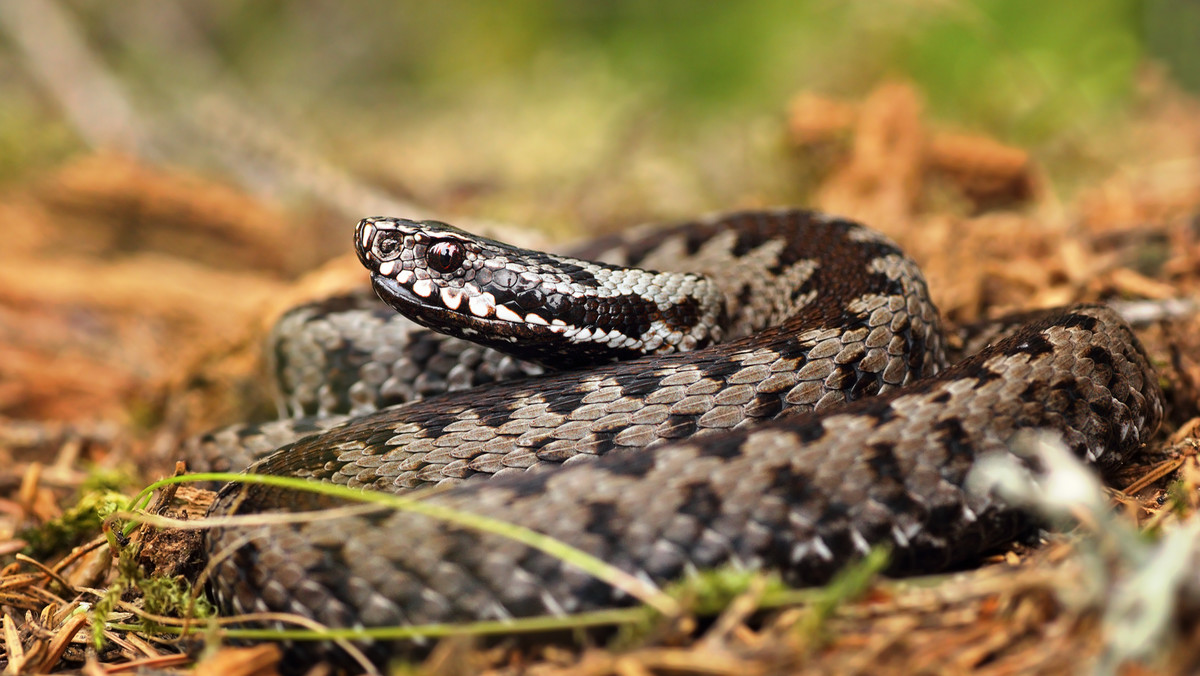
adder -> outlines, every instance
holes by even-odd
[[[575,258],[522,250],[432,221],[369,217],[358,224],[353,241],[378,297],[419,324],[455,337],[441,340],[357,297],[302,307],[283,321],[273,351],[289,387],[284,397],[294,419],[209,436],[191,450],[194,461],[228,467],[230,455],[263,456],[248,471],[300,476],[391,493],[438,485],[428,503],[484,515],[551,536],[656,586],[720,565],[777,571],[793,585],[817,585],[879,544],[890,548],[892,573],[930,571],[971,560],[1020,534],[1032,520],[995,496],[967,491],[965,478],[983,454],[1007,453],[1021,429],[1052,429],[1077,456],[1105,472],[1125,462],[1154,433],[1163,415],[1163,396],[1148,358],[1127,324],[1107,306],[1082,305],[1031,314],[1027,323],[957,364],[947,366],[941,322],[917,267],[889,239],[859,224],[819,213],[788,209],[728,214],[597,243]],[[293,612],[332,627],[386,626],[556,615],[631,603],[629,596],[551,555],[505,537],[413,513],[382,511],[332,521],[217,528],[206,535],[215,562],[211,590],[227,612]],[[233,514],[316,509],[338,501],[286,489],[235,483],[223,488],[210,513]],[[364,642],[360,647],[381,663],[406,645]],[[292,651],[327,650],[297,643]]]

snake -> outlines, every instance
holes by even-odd
[[[1027,532],[1037,519],[988,491],[968,490],[967,477],[983,455],[1017,455],[1012,440],[1025,430],[1049,430],[1102,474],[1122,466],[1151,438],[1163,417],[1164,397],[1149,358],[1128,324],[1107,305],[1081,305],[1031,312],[971,356],[947,364],[947,336],[919,268],[886,236],[848,219],[797,208],[729,213],[601,240],[576,257],[521,249],[434,221],[368,217],[355,226],[354,246],[384,307],[361,298],[319,302],[280,324],[317,329],[274,351],[294,382],[289,418],[265,436],[282,447],[258,453],[248,472],[292,476],[399,495],[417,489],[423,503],[520,526],[586,553],[647,584],[660,586],[721,567],[778,573],[791,586],[819,585],[878,546],[890,549],[889,574],[903,575],[963,565]],[[379,509],[335,518],[223,525],[206,531],[211,593],[225,613],[289,612],[328,627],[382,627],[558,616],[637,603],[630,594],[531,544],[425,513]],[[209,512],[218,516],[305,512],[345,502],[291,488],[234,482],[221,489]],[[422,387],[398,384],[415,363],[447,357],[472,355],[466,366],[444,366]],[[418,332],[394,347],[381,338],[393,309],[445,339]],[[374,640],[355,644],[378,664],[413,648],[413,641]],[[255,434],[210,435],[198,447],[210,457]],[[286,648],[294,658],[341,654],[333,644],[295,642]],[[299,367],[298,353],[321,353],[319,366]],[[350,383],[352,395],[331,394],[331,382]],[[336,336],[357,335],[356,347]]]

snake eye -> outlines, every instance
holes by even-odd
[[[460,243],[448,240],[442,240],[431,243],[426,252],[426,261],[429,267],[436,271],[443,273],[449,273],[457,269],[462,263],[464,259],[464,250]]]
[[[380,231],[376,239],[373,247],[376,258],[382,262],[390,261],[399,255],[401,244],[398,234],[390,231]]]

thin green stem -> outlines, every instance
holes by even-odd
[[[521,543],[549,554],[630,595],[664,615],[673,616],[679,612],[678,603],[653,585],[637,578],[579,549],[526,527],[501,520],[402,496],[298,478],[263,474],[200,473],[187,475],[167,477],[147,487],[135,499],[134,505],[152,491],[170,484],[205,481],[237,482],[266,485],[312,492],[346,500],[381,505],[392,509],[419,514],[478,531],[496,534]],[[147,519],[133,513],[129,519],[140,522]]]

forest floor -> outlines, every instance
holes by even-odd
[[[1200,297],[1200,103],[1164,86],[1149,85],[1135,119],[1111,130],[1131,151],[1129,160],[1064,199],[1028,152],[986,138],[943,131],[925,119],[918,96],[904,84],[892,84],[855,103],[801,93],[777,120],[793,162],[815,178],[810,206],[860,219],[893,237],[925,269],[935,300],[951,323],[965,323],[1017,310],[1082,301],[1118,301],[1143,316],[1138,331],[1160,373],[1169,404],[1168,418],[1141,460],[1112,478],[1112,525],[1145,536],[1129,540],[1084,518],[1075,529],[998,553],[977,569],[917,580],[871,579],[830,589],[783,608],[760,609],[761,588],[752,583],[715,618],[676,618],[617,651],[596,638],[529,646],[530,641],[447,639],[414,669],[421,673],[571,674],[970,673],[1060,673],[1101,668],[1124,674],[1192,673],[1200,666],[1200,598],[1185,593],[1199,546],[1200,315],[1191,303]],[[273,416],[269,388],[262,383],[262,338],[276,316],[295,303],[364,284],[365,276],[349,252],[350,219],[340,240],[325,235],[329,211],[295,212],[208,177],[112,154],[82,156],[0,192],[0,553],[8,564],[0,573],[6,674],[79,669],[91,674],[155,667],[213,673],[266,673],[274,668],[274,647],[224,647],[206,627],[182,641],[160,630],[126,628],[148,607],[135,582],[147,577],[121,562],[121,552],[136,545],[117,537],[110,515],[148,482],[171,473],[181,439],[221,424]],[[110,609],[102,649],[93,643],[97,603]],[[594,217],[606,229],[633,224],[628,216]],[[1118,608],[1131,594],[1147,607]],[[187,587],[174,590],[187,611]],[[752,198],[727,208],[757,207]],[[193,490],[175,497],[202,500]]]

